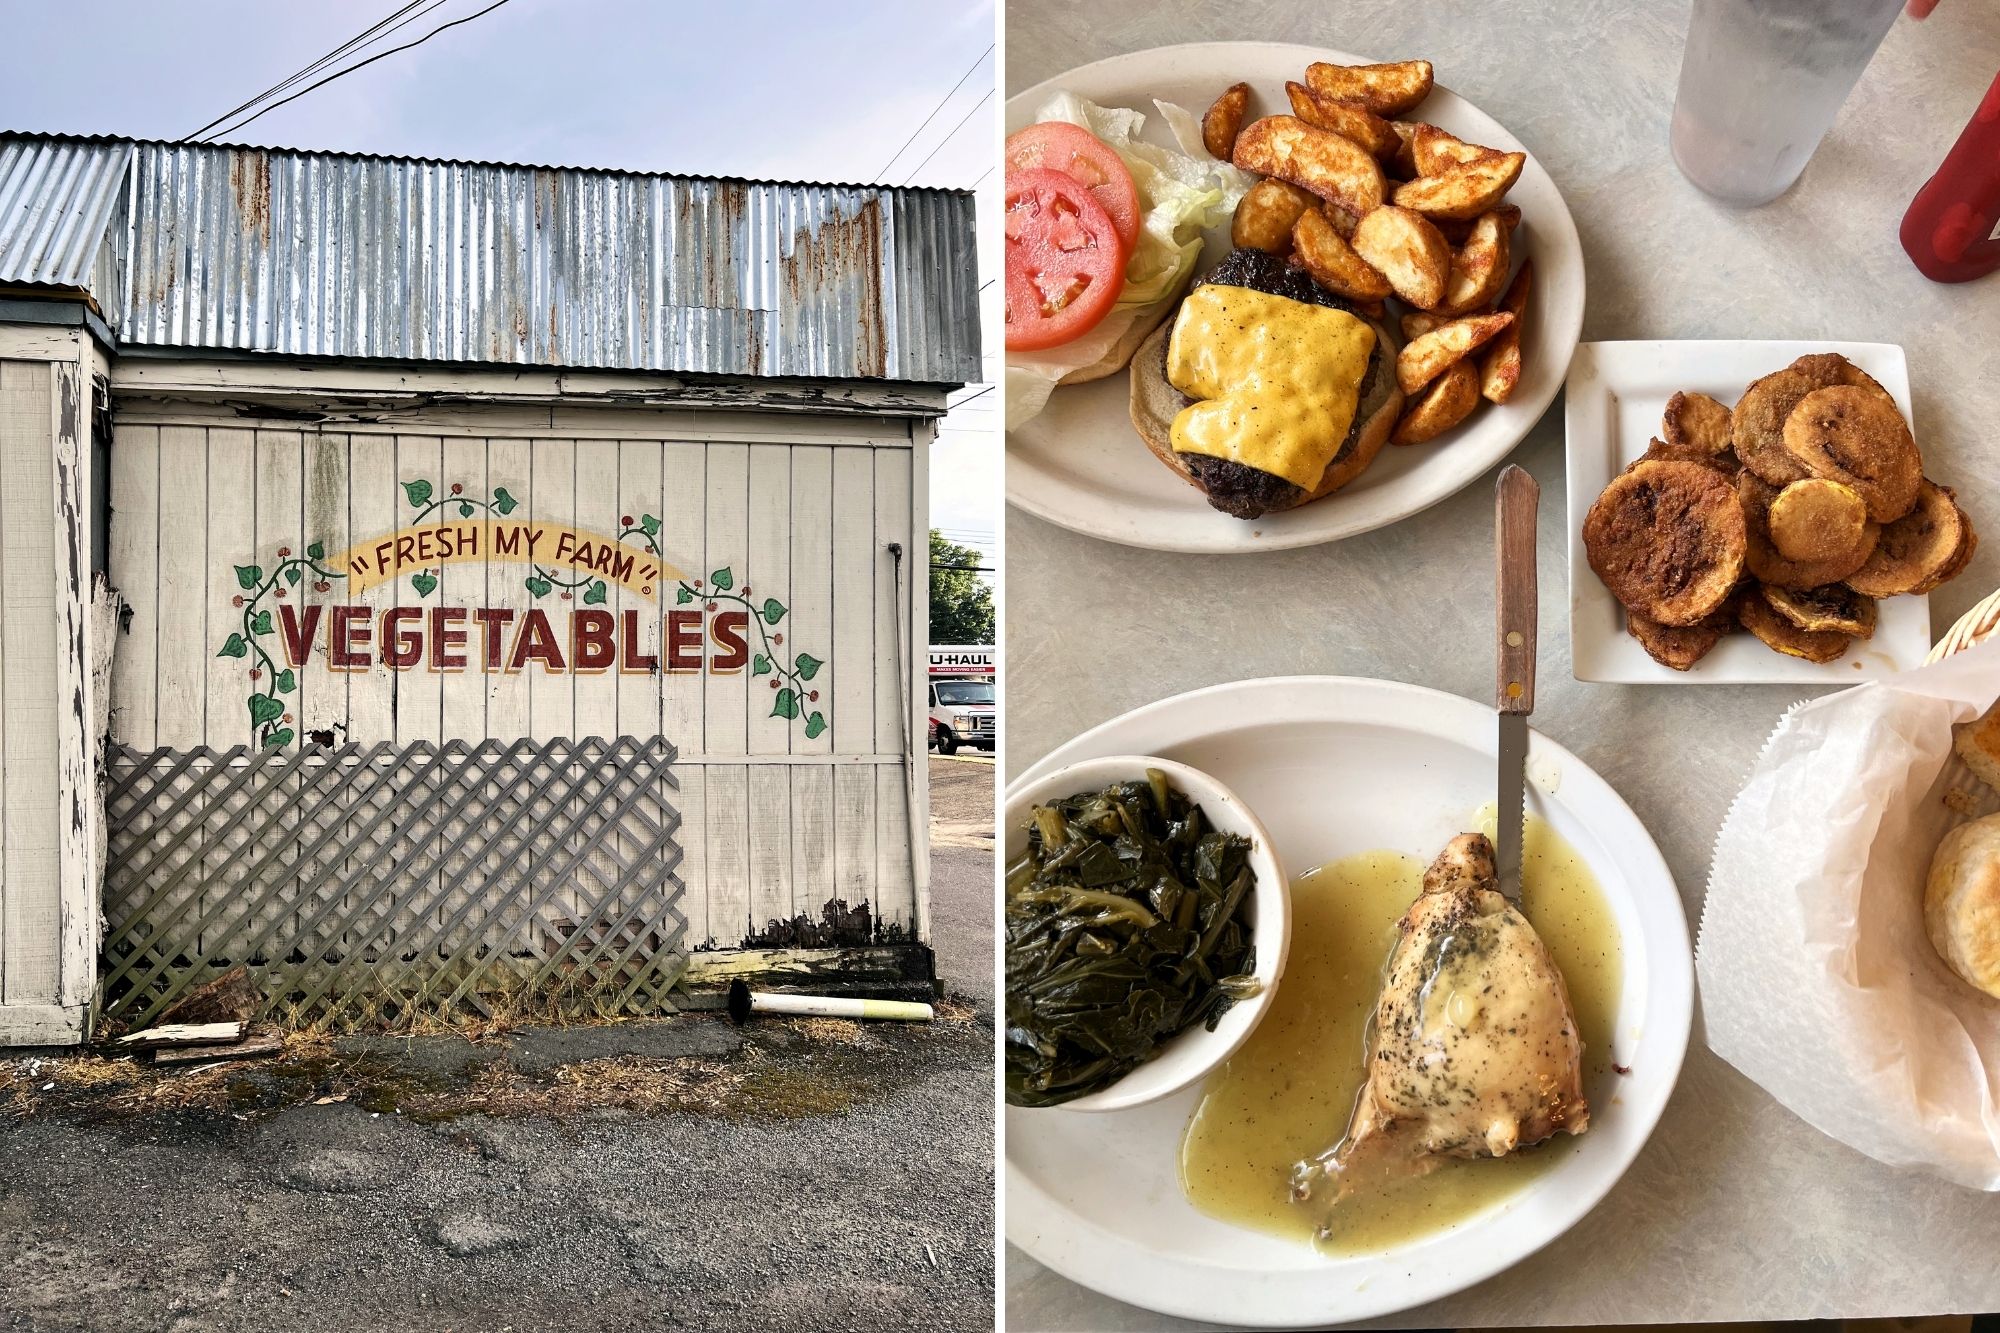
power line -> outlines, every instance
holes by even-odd
[[[888,169],[909,147],[975,71],[996,48],[990,43],[986,48],[924,120],[877,174],[878,180],[887,173]]]
[[[988,384],[977,392],[955,402],[947,404],[948,411],[960,408],[993,391],[996,385]]]
[[[230,126],[226,132],[234,132],[240,130],[257,119],[327,84],[385,58],[421,45],[448,29],[469,23],[505,5],[510,0],[494,0],[494,2],[470,15],[441,25],[418,39],[384,51],[336,71],[288,97],[264,107],[245,119]]]
[[[989,88],[983,96],[939,143],[935,146],[931,152],[905,179],[901,184],[905,185],[933,159],[936,155],[956,134],[986,102],[992,98],[994,90]]]
[[[963,188],[970,190],[975,189],[995,170],[995,166],[989,166],[984,172],[967,186]]]
[[[187,141],[196,139],[210,129],[318,71],[349,52],[367,44],[385,29],[393,31],[401,25],[417,15],[412,12],[422,8],[423,0],[413,0],[358,35],[349,39],[277,84],[265,89],[184,137]],[[433,8],[445,0],[434,0]]]

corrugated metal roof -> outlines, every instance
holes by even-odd
[[[0,136],[0,283],[56,286],[90,291],[108,309],[117,290],[115,266],[120,253],[112,238],[113,211],[122,204],[132,150],[130,143],[24,138]]]
[[[725,374],[966,382],[978,378],[979,354],[972,197],[964,192],[778,183],[221,146],[0,135],[0,282],[52,283],[91,291],[123,344],[344,357]]]

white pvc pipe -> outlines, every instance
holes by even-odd
[[[829,997],[750,992],[751,1011],[758,1012],[868,1019],[888,1019],[928,1021],[934,1017],[933,1007],[927,1003],[840,997]]]

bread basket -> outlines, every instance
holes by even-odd
[[[1979,643],[2000,629],[2000,591],[1996,591],[1968,610],[1932,648],[1926,660],[1926,664],[1934,663]]]

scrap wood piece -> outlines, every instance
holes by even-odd
[[[206,1045],[158,1050],[153,1059],[156,1065],[191,1063],[197,1061],[221,1061],[276,1054],[283,1050],[284,1036],[278,1029],[266,1027],[249,1031],[240,1042],[224,1046]]]
[[[211,1046],[232,1044],[242,1040],[246,1026],[243,1022],[232,1020],[215,1023],[160,1025],[118,1038],[114,1044],[119,1050],[130,1051],[155,1050],[168,1047]]]
[[[247,968],[238,964],[214,979],[195,988],[171,1004],[159,1016],[157,1025],[205,1024],[232,1020],[247,1023],[255,1019],[265,1003],[264,994],[250,977]]]

